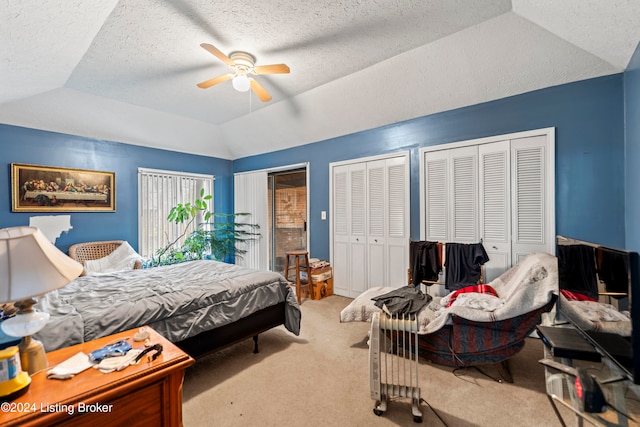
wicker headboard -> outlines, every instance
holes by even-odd
[[[102,258],[108,255],[121,245],[125,241],[119,240],[114,240],[110,241],[103,241],[79,243],[69,247],[69,256],[73,259],[83,264],[87,260],[93,260]],[[133,269],[139,269],[143,267],[140,261],[136,261]]]

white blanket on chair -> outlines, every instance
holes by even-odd
[[[133,269],[136,262],[142,260],[142,257],[125,241],[108,255],[104,257],[94,260],[88,260],[84,262],[84,266],[85,274],[90,275],[95,275],[106,274],[120,271]]]
[[[440,307],[440,298],[435,298],[427,307],[420,311],[418,317],[420,334],[433,333],[448,323],[454,315],[470,320],[484,322],[489,322],[507,319],[521,315],[542,307],[548,303],[558,291],[558,278],[557,259],[552,255],[545,253],[535,253],[527,256],[516,265],[488,284],[494,288],[503,304],[497,304],[492,311],[466,304],[454,304],[447,308]],[[381,295],[394,289],[389,287],[377,287],[366,291],[355,299],[341,313],[341,322],[362,321],[369,321],[373,312],[379,311],[370,298],[374,296]]]

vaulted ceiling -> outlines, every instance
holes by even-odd
[[[624,71],[640,39],[640,0],[370,0],[213,0],[5,0],[0,20],[0,123],[22,126],[100,139],[231,159],[292,147],[443,111],[484,102],[547,87]],[[228,72],[230,68],[199,44],[210,43],[227,55],[234,51],[247,51],[256,57],[256,65],[286,63],[291,73],[254,76],[274,98],[265,104],[250,92],[236,92],[229,81],[202,90],[195,84]]]

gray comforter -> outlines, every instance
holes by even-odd
[[[294,293],[281,274],[213,261],[193,261],[174,265],[77,278],[67,286],[46,295],[38,302],[39,308],[49,313],[51,317],[46,327],[34,336],[42,341],[48,351],[68,346],[144,325],[149,325],[172,342],[180,341],[204,331],[229,324],[264,308],[286,301],[286,317],[285,328],[298,336],[300,325],[300,311]]]

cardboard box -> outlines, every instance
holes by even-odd
[[[318,282],[325,281],[330,278],[332,278],[332,270],[331,266],[324,266],[326,267],[311,269],[312,282]],[[300,274],[301,280],[307,281],[307,271],[301,271]]]
[[[333,278],[328,279],[323,281],[316,282],[312,282],[312,291],[311,300],[318,300],[333,294]]]

